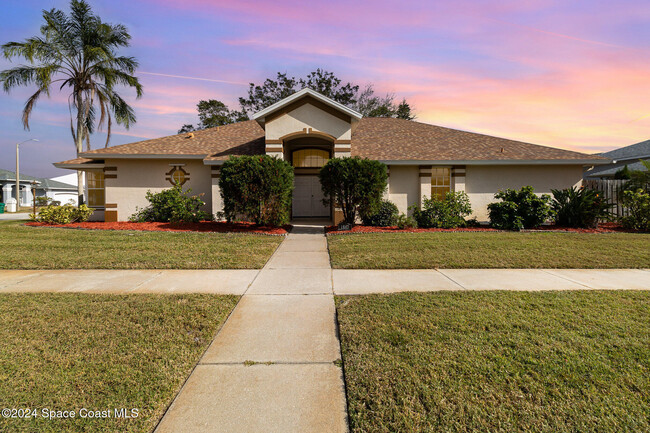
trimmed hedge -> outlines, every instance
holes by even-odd
[[[61,206],[55,205],[51,205],[41,208],[38,214],[30,214],[30,218],[35,221],[51,224],[66,224],[87,221],[94,211],[94,210],[85,205],[82,205],[78,207],[68,204]]]
[[[224,204],[224,216],[229,222],[241,218],[263,225],[279,226],[288,223],[290,219],[294,174],[293,169],[289,163],[281,159],[265,155],[247,156],[231,157],[222,165],[220,177],[220,186],[221,194]]]
[[[505,230],[518,230],[538,227],[552,216],[553,213],[549,205],[551,199],[548,194],[536,195],[532,186],[524,186],[520,190],[508,189],[496,193],[494,197],[503,201],[488,204],[490,224],[495,228]]]
[[[388,200],[382,200],[376,212],[369,214],[362,214],[361,218],[364,225],[369,226],[388,227],[396,225],[399,213],[397,206],[392,202]]]
[[[200,209],[206,204],[199,197],[203,194],[197,195],[191,195],[191,188],[184,192],[178,183],[173,188],[167,189],[155,194],[147,190],[146,197],[150,204],[149,206],[143,209],[139,209],[136,213],[129,217],[129,221],[136,222],[197,222],[207,220],[212,220],[212,215]]]
[[[415,205],[411,207],[413,210],[413,217],[420,228],[454,228],[468,226],[465,218],[471,214],[472,210],[468,195],[462,191],[457,192],[447,192],[443,199],[433,198],[426,198],[423,200],[422,209]]]

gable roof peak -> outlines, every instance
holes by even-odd
[[[263,125],[266,117],[275,112],[300,99],[307,97],[311,97],[351,117],[358,120],[362,118],[362,114],[349,108],[344,105],[309,88],[304,88],[258,112],[252,115],[252,119]]]

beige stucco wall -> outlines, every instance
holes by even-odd
[[[466,168],[465,189],[469,197],[476,218],[480,221],[488,221],[487,205],[495,201],[494,195],[499,189],[518,188],[528,185],[532,186],[537,194],[550,193],[552,189],[561,189],[576,186],[580,186],[582,178],[582,166],[576,165],[548,165],[544,166],[534,165],[510,166],[476,166],[468,165]]]
[[[183,186],[184,190],[191,188],[193,194],[204,194],[201,198],[206,204],[203,210],[212,212],[212,192],[211,171],[210,167],[204,165],[202,160],[130,159],[105,160],[105,166],[117,167],[117,179],[105,179],[106,197],[106,204],[117,204],[118,221],[126,221],[135,212],[137,207],[143,208],[148,205],[145,195],[147,191],[158,192],[172,187],[171,183],[166,180],[166,173],[172,170],[170,164],[184,164],[183,169],[189,173],[189,180]]]
[[[305,128],[311,128],[315,131],[323,132],[333,136],[337,139],[343,139],[347,140],[351,139],[351,127],[350,123],[336,117],[308,103],[265,123],[266,140],[276,140],[288,134],[301,131]]]
[[[420,187],[419,168],[417,165],[411,166],[405,166],[391,165],[390,170],[388,192],[389,200],[396,204],[401,213],[407,213],[407,209],[411,205],[420,203]]]

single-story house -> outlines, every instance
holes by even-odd
[[[229,157],[237,155],[269,155],[286,160],[293,165],[295,176],[292,217],[329,218],[337,222],[342,218],[339,210],[322,205],[323,196],[317,174],[328,158],[355,156],[377,160],[387,165],[389,180],[385,195],[404,213],[410,205],[420,204],[423,197],[443,194],[447,191],[466,191],[478,220],[487,220],[487,204],[494,201],[494,193],[501,189],[532,185],[538,193],[548,193],[553,188],[564,188],[581,184],[584,167],[610,162],[607,158],[394,118],[365,118],[359,113],[310,89],[303,89],[253,115],[251,120],[219,127],[89,151],[72,160],[55,163],[56,167],[85,171],[89,205],[97,208],[96,217],[109,221],[123,221],[147,204],[144,193],[169,188],[177,181],[195,193],[204,193],[205,209],[215,214],[223,209],[219,186],[220,167]]]
[[[77,186],[51,179],[41,178],[20,173],[19,184],[20,182],[20,206],[30,207],[33,203],[33,197],[47,197],[52,200],[65,204],[71,201],[76,205],[77,203]],[[15,189],[16,176],[14,171],[0,169],[0,203],[10,198],[16,198]],[[34,185],[34,181],[39,183]]]
[[[611,160],[610,163],[592,167],[586,168],[584,175],[584,179],[613,179],[616,172],[627,166],[630,171],[634,171],[639,170],[643,171],[647,169],[641,164],[640,160],[646,160],[650,159],[650,140],[641,142],[620,148],[611,151],[598,154]]]

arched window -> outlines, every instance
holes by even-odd
[[[325,165],[329,158],[329,152],[325,150],[319,149],[302,149],[294,151],[292,155],[293,167],[308,168],[317,168],[321,167]]]

